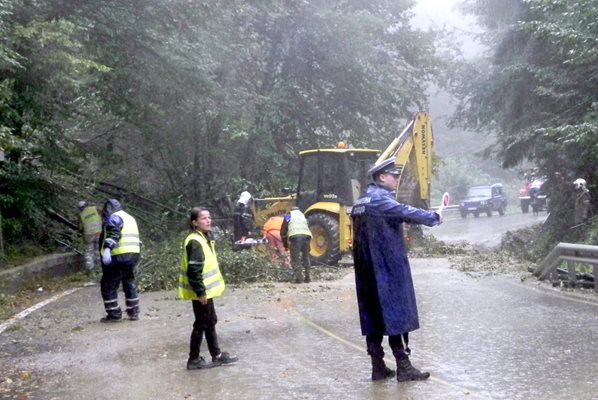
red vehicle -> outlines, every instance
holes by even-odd
[[[527,178],[526,184],[519,190],[519,196],[522,213],[528,213],[531,205],[534,214],[540,211],[546,209],[546,194],[542,190],[542,185],[548,180],[544,177],[537,178],[532,175]]]

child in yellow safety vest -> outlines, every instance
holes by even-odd
[[[226,352],[221,352],[219,345],[215,327],[217,320],[213,299],[220,296],[224,292],[225,283],[219,268],[213,240],[211,234],[211,217],[209,211],[200,207],[196,207],[191,210],[190,221],[191,232],[184,241],[178,289],[178,297],[182,299],[191,300],[195,319],[190,340],[190,351],[186,369],[203,369],[236,362],[239,358]],[[206,361],[200,354],[200,346],[204,336],[205,336],[209,352],[212,358],[211,362]]]

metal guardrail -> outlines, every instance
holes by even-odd
[[[457,205],[450,205],[444,207],[444,211],[455,211],[459,209],[459,206]],[[439,206],[432,206],[431,209],[432,211],[436,211],[441,207]]]
[[[576,286],[578,279],[578,274],[576,270],[576,264],[590,264],[593,268],[593,275],[590,279],[594,281],[594,290],[598,293],[598,282],[596,278],[598,275],[598,246],[568,243],[558,243],[553,249],[545,258],[538,268],[532,273],[541,280],[548,278],[552,280],[558,280],[559,268],[564,261],[567,265],[567,274],[569,282],[572,286]]]

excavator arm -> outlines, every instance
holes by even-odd
[[[382,153],[376,162],[377,164],[394,156],[396,165],[402,172],[397,193],[397,199],[402,202],[422,207],[429,207],[430,201],[430,185],[432,173],[432,153],[433,137],[431,120],[428,114],[424,112],[418,112],[406,127],[391,143]]]

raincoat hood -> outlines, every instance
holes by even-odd
[[[102,216],[105,220],[107,218],[114,213],[123,209],[119,201],[115,199],[108,199],[104,204],[104,206],[102,212]]]

